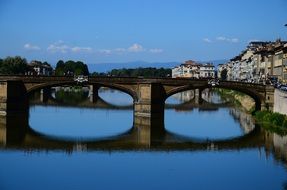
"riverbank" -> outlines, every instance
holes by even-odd
[[[218,91],[223,98],[229,100],[229,101],[234,100],[235,105],[239,106],[246,111],[252,114],[257,123],[259,124],[266,129],[270,131],[275,132],[279,134],[287,134],[287,117],[285,113],[286,112],[280,113],[279,114],[276,110],[280,107],[280,108],[284,107],[286,103],[282,98],[286,99],[287,95],[280,91],[276,90],[275,93],[275,103],[276,107],[277,108],[272,111],[254,111],[255,105],[255,103],[253,99],[249,96],[242,93],[236,91],[223,89],[219,89]],[[285,109],[280,109],[281,111]],[[281,98],[280,100],[279,102],[279,98]]]
[[[286,115],[275,112],[267,111],[256,111],[254,115],[254,117],[257,123],[258,123],[263,127],[273,132],[275,132],[281,134],[287,134],[287,117]]]
[[[255,106],[255,101],[249,96],[240,92],[239,92],[232,90],[222,89],[218,89],[217,91],[224,100],[228,102],[233,102],[235,105],[239,106],[246,111],[251,113],[254,110]]]

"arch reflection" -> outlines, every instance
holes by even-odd
[[[61,150],[66,152],[70,152],[81,150],[81,146],[86,151],[102,150],[106,151],[121,150],[142,150],[165,151],[175,151],[186,150],[190,151],[203,150],[237,150],[249,148],[264,148],[275,153],[276,156],[286,162],[287,154],[287,137],[268,132],[257,126],[251,132],[244,136],[223,140],[208,140],[199,142],[191,138],[187,138],[182,136],[171,133],[165,130],[163,126],[158,126],[158,123],[153,123],[154,127],[148,128],[137,126],[133,126],[132,129],[121,134],[108,138],[102,139],[98,139],[91,141],[71,141],[50,138],[42,134],[37,133],[28,126],[28,115],[21,115],[23,114],[6,117],[0,117],[0,144],[2,148],[10,149],[35,150],[42,150],[46,151]]]

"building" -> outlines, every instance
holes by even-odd
[[[283,41],[279,39],[274,42],[250,42],[246,49],[237,56],[233,58],[227,63],[218,67],[218,77],[221,78],[221,73],[223,69],[227,69],[227,80],[237,81],[258,82],[264,82],[269,79],[275,79],[286,84],[287,80],[287,42]]]
[[[215,78],[215,69],[214,65],[210,63],[205,63],[207,64],[202,64],[201,63],[200,68],[199,72],[200,74],[199,78]]]
[[[199,78],[199,70],[200,64],[196,63],[195,61],[189,60],[187,61],[186,61],[182,64],[172,69],[172,77],[175,78],[183,77],[186,78]]]
[[[175,78],[197,78],[214,78],[215,76],[215,69],[213,65],[214,64],[208,63],[204,64],[198,63],[194,61],[190,60],[186,61],[182,64],[173,68],[172,71],[172,77]]]
[[[283,70],[282,79],[283,77],[282,81],[286,83],[287,83],[287,43],[286,43],[283,48],[283,64],[282,62],[283,66]]]
[[[53,74],[53,69],[50,64],[49,64],[46,62],[43,63],[39,61],[34,61],[36,60],[32,61],[30,62],[32,63],[28,64],[28,65],[30,69],[30,71],[26,74],[31,75],[40,75],[49,76]]]

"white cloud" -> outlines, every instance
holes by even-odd
[[[108,49],[102,49],[95,51],[101,54],[107,54],[105,55],[112,54],[120,54],[133,53],[137,53],[144,52],[157,54],[155,53],[162,53],[163,51],[163,49],[157,48],[146,49],[141,45],[137,43],[135,43],[130,46],[131,47],[126,48],[122,48]]]
[[[75,53],[80,52],[92,52],[92,48],[88,47],[79,47],[75,46],[77,47],[72,47],[71,50],[73,52],[77,52]]]
[[[84,47],[74,46],[70,46],[66,44],[61,40],[59,40],[59,41],[49,45],[47,49],[47,51],[53,52],[54,53],[58,52],[62,53],[75,52],[73,53],[88,52],[92,52],[92,48],[90,47]]]
[[[112,50],[106,49],[102,49],[97,51],[102,54],[106,54],[107,55],[112,53]]]
[[[204,38],[203,41],[207,43],[212,43],[212,41],[208,38]]]
[[[52,44],[48,46],[47,50],[54,53],[56,52],[67,53],[69,51],[70,47],[66,45],[60,45]]]
[[[221,41],[233,43],[238,43],[239,41],[239,39],[237,38],[229,38],[222,36],[220,36],[216,38],[216,40]]]
[[[113,50],[118,53],[123,53],[127,51],[125,48],[117,48]]]
[[[24,45],[24,49],[29,50],[40,50],[41,48],[39,46],[30,44],[31,43],[27,43]]]
[[[67,53],[70,49],[70,47],[68,45],[64,44],[65,43],[61,40],[58,41],[54,43],[49,45],[47,49],[49,51],[54,53],[58,52],[63,53]]]
[[[237,38],[234,38],[230,39],[230,42],[234,43],[238,43],[239,41],[239,39]]]
[[[152,53],[162,53],[164,51],[161,49],[155,48],[153,49],[149,49],[149,52]]]
[[[226,41],[227,40],[226,37],[225,37],[219,36],[221,37],[217,37],[216,40],[222,41]]]
[[[145,51],[145,50],[142,45],[136,43],[134,44],[127,49],[127,51],[132,52],[141,52]]]

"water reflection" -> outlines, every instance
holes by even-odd
[[[130,102],[130,97],[116,90],[110,91],[105,88],[100,88],[99,92],[100,96],[95,99],[91,98],[91,90],[87,87],[79,87],[75,88],[67,87],[56,87],[52,88],[45,94],[41,91],[37,91],[31,94],[29,101],[30,101],[30,107],[41,106],[67,107],[82,108],[95,108],[99,109],[118,110],[132,110],[133,106]],[[120,104],[116,103],[117,98],[123,98]],[[116,97],[114,99],[108,98],[112,96]],[[103,93],[107,91],[111,93]],[[107,99],[108,101],[104,100]]]
[[[52,138],[59,138],[67,140],[75,140],[80,141],[89,139],[89,140],[101,138],[105,138],[119,134],[128,130],[132,127],[133,115],[132,110],[106,110],[104,111],[100,109],[76,108],[70,107],[40,106],[35,106],[30,109],[30,117],[29,124],[33,130],[51,137]],[[115,126],[113,120],[106,118],[112,118],[121,122]]]
[[[219,110],[219,108],[223,108],[227,107],[228,108],[234,106],[230,101],[223,98],[219,95],[216,89],[206,89],[202,91],[198,89],[194,89],[196,90],[191,90],[175,94],[170,97],[166,100],[165,109],[169,109],[174,110],[177,112],[190,112],[194,110],[199,111],[215,112]]]
[[[200,111],[200,108],[194,108],[189,111],[178,112],[175,108],[166,110],[166,116],[165,126],[155,120],[150,127],[137,126],[132,124],[132,109],[125,110],[108,108],[90,107],[73,108],[66,105],[52,105],[52,101],[45,104],[37,101],[31,104],[30,115],[17,115],[0,118],[0,158],[1,162],[0,183],[0,189],[19,189],[25,187],[32,189],[72,189],[76,186],[80,189],[134,189],[134,187],[141,189],[157,188],[174,189],[274,189],[285,188],[286,184],[287,136],[281,136],[264,130],[253,123],[251,116],[234,108],[220,108],[216,111]],[[223,138],[199,138],[193,132],[187,136],[178,132],[188,125],[194,125],[203,126],[196,122],[207,122],[212,117],[217,120],[219,126],[215,126],[215,122],[205,124],[217,129],[224,125],[220,133],[229,134]],[[228,131],[232,126],[241,133],[233,135]],[[193,115],[197,115],[201,120],[196,121]],[[183,125],[178,125],[180,120]],[[234,124],[228,125],[227,121]],[[74,126],[74,131],[69,131]],[[47,184],[47,179],[52,181]],[[174,127],[174,131],[169,130]]]
[[[51,136],[42,134],[30,128],[27,122],[27,118],[21,115],[7,118],[3,117],[1,119],[1,146],[8,148],[15,147],[20,149],[55,150],[55,149],[64,150],[70,152],[81,149],[83,146],[85,151],[94,150],[132,150],[137,149],[142,150],[142,148],[153,150],[167,150],[165,151],[176,150],[226,150],[251,148],[258,147],[256,148],[265,147],[267,150],[274,151],[276,155],[286,161],[287,156],[286,152],[287,148],[287,136],[283,137],[264,130],[259,127],[255,127],[251,132],[246,135],[238,137],[222,140],[207,140],[198,142],[192,138],[188,138],[172,133],[157,125],[146,128],[139,126],[135,126],[129,130],[120,134],[116,135],[111,138],[97,139],[92,140],[88,139],[82,139],[82,141],[70,139],[51,138]],[[19,126],[19,121],[22,124]]]
[[[215,112],[202,112],[198,110],[200,109],[195,109],[192,114],[188,115],[184,112],[177,113],[177,118],[167,117],[166,120],[165,128],[173,133],[187,137],[190,137],[198,141],[207,140],[216,140],[229,139],[245,135],[249,133],[254,130],[255,126],[254,122],[251,116],[235,108],[231,109],[224,108],[220,108]],[[171,115],[175,114],[173,110],[166,110],[166,115]],[[228,117],[229,114],[232,117]]]
[[[223,98],[218,94],[217,89],[204,89],[203,91],[199,91],[199,89],[194,89],[196,90],[189,90],[172,95],[171,97],[166,100],[166,103],[169,104],[180,104],[189,102],[193,100],[195,101],[196,98],[200,98],[204,100],[206,102],[213,104],[222,104],[227,102],[229,100],[227,100],[224,98]],[[201,97],[198,97],[199,96]]]
[[[105,101],[113,104],[114,105],[121,106],[125,106],[132,105],[133,104],[133,100],[131,96],[125,93],[123,93],[117,90],[115,90],[108,88],[103,88],[103,87],[99,89],[99,96]]]

